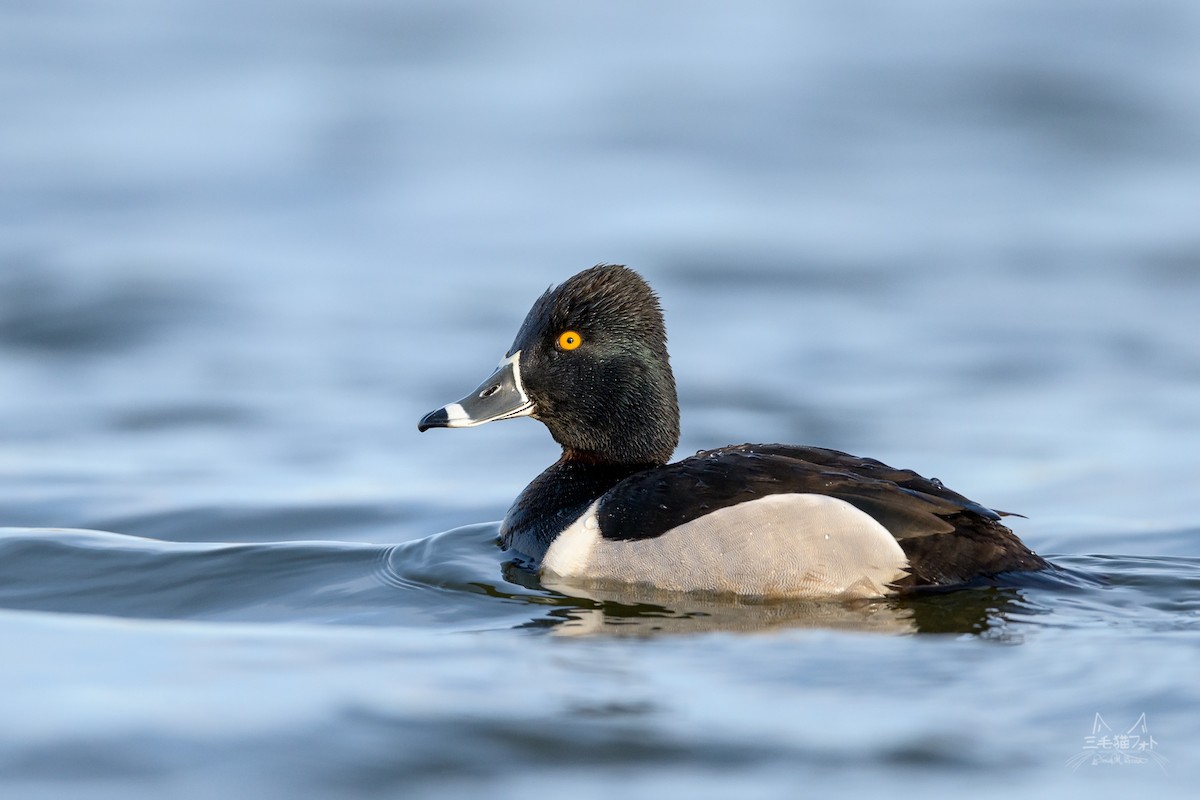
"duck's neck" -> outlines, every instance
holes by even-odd
[[[539,563],[556,536],[582,514],[596,500],[623,479],[633,474],[658,466],[661,462],[635,463],[615,463],[593,453],[570,450],[565,450],[561,458],[531,482],[514,501],[501,525],[501,536],[503,547]]]

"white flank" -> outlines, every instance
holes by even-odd
[[[542,571],[557,576],[567,578],[586,578],[590,576],[594,550],[600,541],[600,535],[597,514],[598,501],[590,506],[583,514],[553,540],[542,561]]]
[[[763,597],[848,598],[880,597],[891,593],[887,585],[903,576],[908,560],[893,536],[872,517],[838,498],[813,494],[776,494],[717,510],[653,538],[627,541],[606,540],[599,535],[594,505],[551,544],[542,567],[554,576],[597,584],[633,584],[670,591],[699,592]]]

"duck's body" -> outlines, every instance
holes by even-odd
[[[1042,569],[1047,565],[999,521],[1001,515],[917,474],[833,450],[773,444],[729,446],[667,464],[678,440],[678,409],[658,301],[639,275],[623,267],[604,265],[584,271],[542,296],[531,310],[501,368],[472,395],[426,416],[418,427],[465,427],[528,414],[543,421],[563,448],[563,456],[520,493],[500,528],[503,545],[530,560],[545,577],[580,583],[643,585],[660,589],[769,597],[876,597],[915,587],[955,585],[1009,571]]]

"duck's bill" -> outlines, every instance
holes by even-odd
[[[494,421],[532,415],[536,408],[525,392],[521,380],[518,352],[501,362],[494,374],[485,381],[473,392],[457,402],[449,404],[424,416],[418,424],[418,431],[424,431],[431,428],[448,428],[471,427]]]

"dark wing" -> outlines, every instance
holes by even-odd
[[[601,533],[606,539],[623,540],[652,538],[712,511],[772,494],[807,493],[835,496],[868,514],[893,534],[909,559],[910,575],[897,583],[901,586],[953,585],[1004,571],[1041,569],[1047,565],[999,521],[1002,515],[910,470],[895,469],[879,461],[817,447],[748,444],[706,451],[678,462],[628,477],[603,496],[599,510]]]

